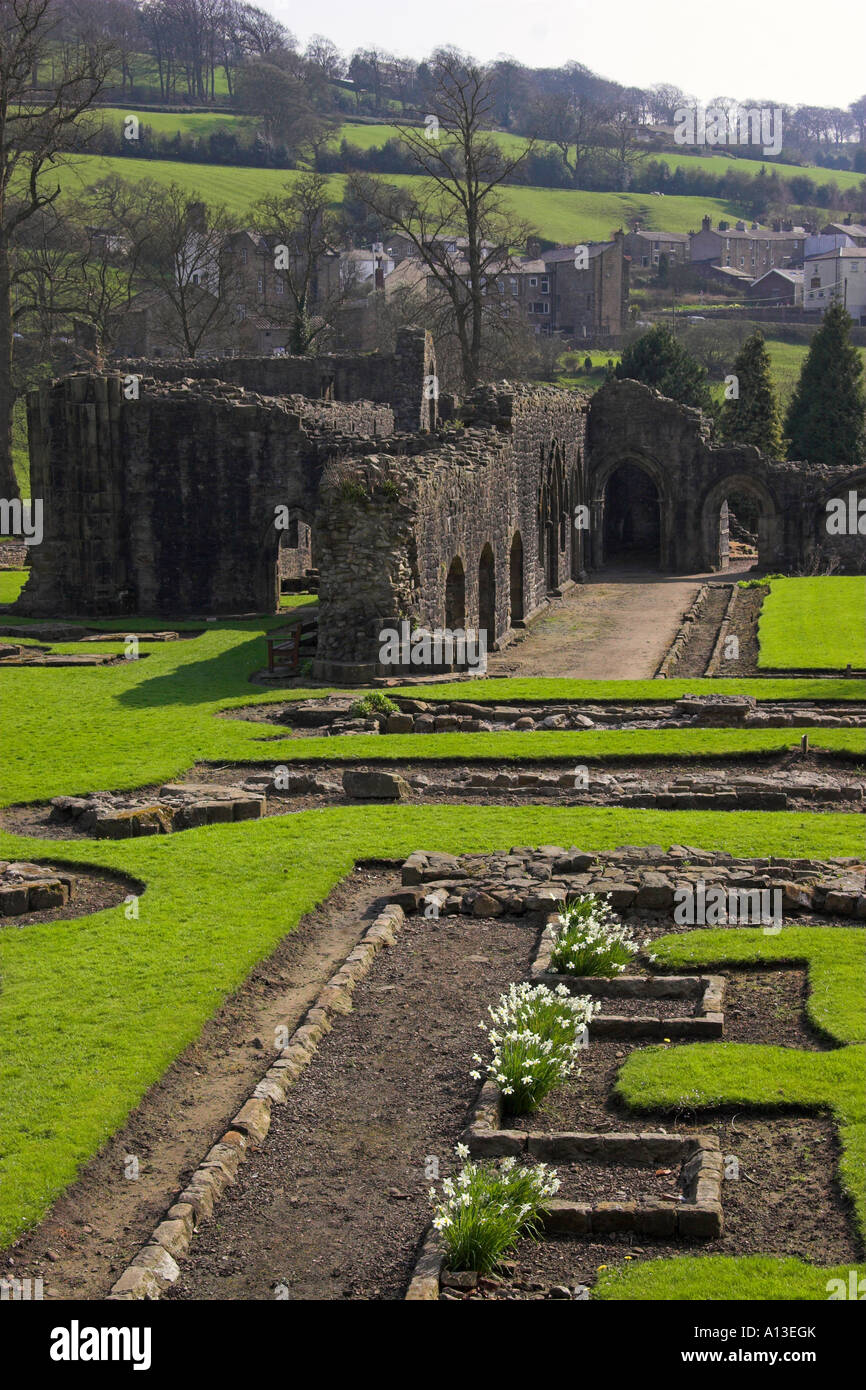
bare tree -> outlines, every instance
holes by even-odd
[[[433,87],[432,110],[424,128],[400,127],[400,135],[421,176],[412,191],[356,175],[349,180],[354,194],[379,217],[383,227],[399,230],[412,244],[448,310],[458,342],[464,387],[474,386],[480,378],[485,335],[492,322],[502,325],[497,282],[507,273],[510,246],[524,244],[532,228],[513,217],[502,194],[502,186],[527,157],[533,142],[516,154],[506,154],[490,132],[494,97],[489,70],[452,50],[442,50],[432,60]]]
[[[323,258],[332,250],[336,219],[329,206],[328,180],[318,174],[305,174],[292,185],[286,185],[284,193],[267,196],[253,207],[253,221],[273,248],[276,277],[282,276],[288,299],[287,309],[283,317],[289,323],[289,350],[296,355],[307,355],[318,338],[330,328],[349,287],[345,282],[336,284],[327,292],[317,292],[317,282]],[[268,313],[279,319],[280,311],[270,307]]]
[[[575,188],[582,187],[584,171],[590,156],[603,141],[604,113],[595,101],[587,95],[570,92],[553,92],[542,96],[535,109],[535,131],[539,138],[555,146],[559,154],[561,161]]]
[[[4,0],[0,21],[0,496],[18,497],[11,447],[13,403],[12,249],[25,224],[53,204],[61,189],[51,170],[74,144],[79,149],[83,138],[78,121],[103,88],[116,56],[109,41],[84,31],[78,43],[57,48],[58,26],[62,13],[55,0]],[[36,98],[32,93],[32,77],[51,55],[55,73],[50,90]]]
[[[200,349],[216,345],[237,318],[233,297],[237,269],[230,237],[232,225],[225,210],[209,208],[195,193],[174,183],[165,189],[151,183],[147,186],[148,210],[138,229],[143,243],[136,251],[141,281],[164,301],[163,328],[174,348],[193,358]]]

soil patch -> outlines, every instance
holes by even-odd
[[[104,1298],[126,1264],[146,1241],[176,1195],[276,1056],[274,1027],[284,1024],[292,1031],[325,983],[399,884],[398,870],[360,864],[250,975],[244,985],[219,1008],[198,1037],[152,1086],[125,1125],[86,1166],[76,1181],[59,1197],[45,1220],[6,1251],[8,1273],[43,1277],[45,1299]],[[125,1156],[138,1156],[140,1171],[137,1182],[125,1179]]]
[[[57,871],[74,879],[72,895],[66,903],[53,908],[11,915],[0,915],[0,927],[13,929],[58,920],[66,921],[89,915],[120,904],[131,894],[142,895],[145,886],[134,880],[113,876],[77,867],[71,868],[64,866]]]

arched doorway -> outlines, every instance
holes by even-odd
[[[496,632],[496,602],[495,563],[492,547],[485,543],[479,562],[478,600],[479,622],[479,629],[486,634],[487,647],[492,647]]]
[[[767,488],[757,479],[744,474],[734,474],[715,485],[707,495],[702,510],[702,530],[705,564],[708,570],[727,570],[731,565],[739,568],[757,565],[763,569],[776,567],[780,562],[780,540],[778,515],[775,503]]]
[[[314,533],[310,521],[301,510],[292,508],[286,517],[279,517],[286,523],[277,528],[278,543],[276,553],[276,609],[280,607],[279,598],[284,593],[312,592],[318,588]]]
[[[465,573],[463,563],[460,557],[456,556],[452,561],[446,580],[445,593],[445,627],[449,630],[463,629],[465,625],[466,612],[465,605]]]
[[[509,572],[510,624],[523,620],[524,614],[523,580],[524,576],[523,545],[521,536],[519,531],[514,534],[510,550]]]
[[[623,463],[613,470],[607,481],[604,494],[604,558],[606,563],[634,565],[649,568],[659,568],[661,563],[661,514],[658,488],[649,473],[637,464]]]

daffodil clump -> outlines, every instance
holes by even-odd
[[[579,1051],[586,1046],[587,1026],[592,1016],[601,1007],[588,996],[574,997],[563,984],[551,989],[544,985],[512,984],[497,1006],[488,1009],[493,1026],[479,1025],[487,1033],[493,1055],[486,1067],[487,1076],[496,1082],[505,1097],[508,1111],[514,1115],[535,1110],[547,1094],[566,1077],[575,1072]],[[472,1070],[473,1079],[481,1079],[481,1070]],[[483,1066],[483,1058],[476,1053],[473,1061]]]
[[[443,1181],[441,1194],[431,1187],[429,1198],[434,1207],[433,1224],[444,1246],[446,1266],[450,1269],[488,1273],[495,1269],[502,1256],[515,1245],[520,1237],[536,1233],[539,1223],[539,1211],[545,1201],[556,1193],[560,1185],[555,1171],[545,1164],[518,1166],[514,1157],[497,1162],[472,1162],[466,1145],[458,1144],[455,1150],[463,1165],[456,1176]]]
[[[609,907],[607,899],[598,895],[589,894],[579,896],[566,904],[561,913],[551,956],[550,970],[577,976],[614,975],[622,973],[633,955],[641,949],[641,944],[634,938],[630,929],[619,923]]]

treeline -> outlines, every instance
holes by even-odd
[[[285,141],[295,127],[355,117],[425,120],[435,91],[436,53],[419,62],[372,46],[344,55],[330,38],[315,35],[302,52],[293,34],[263,8],[240,0],[52,0],[64,20],[57,41],[72,45],[93,32],[111,40],[117,54],[117,80],[102,98],[196,104],[221,98],[264,119],[266,137]],[[594,187],[602,150],[609,168],[618,166],[622,186],[630,186],[630,150],[638,130],[657,127],[662,142],[680,110],[697,104],[694,98],[673,84],[659,83],[646,90],[605,80],[575,60],[554,68],[529,68],[507,56],[488,65],[492,83],[491,121],[498,129],[546,140],[560,151],[561,172],[550,168],[548,186]],[[791,106],[768,97],[757,100],[719,96],[709,104],[720,109],[767,107],[781,111],[784,136],[781,162],[811,162],[831,168],[866,172],[866,93],[844,107]],[[744,145],[737,152],[748,157],[756,152]]]

